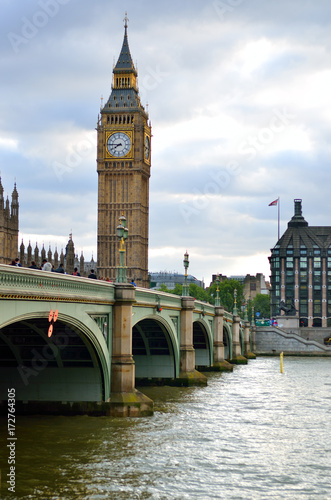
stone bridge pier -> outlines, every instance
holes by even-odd
[[[193,345],[193,314],[195,299],[189,296],[183,296],[181,300],[180,326],[180,372],[178,380],[179,384],[187,386],[192,385],[207,385],[207,378],[195,369],[195,351]]]
[[[111,362],[111,393],[108,401],[111,403],[111,415],[123,417],[130,416],[140,416],[151,415],[153,412],[153,401],[143,394],[135,389],[135,365],[132,354],[132,323],[133,305],[135,301],[135,286],[128,284],[115,284],[115,299],[113,321],[113,330]]]

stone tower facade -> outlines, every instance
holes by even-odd
[[[11,205],[8,198],[8,196],[5,202],[3,193],[4,191],[0,177],[0,263],[9,264],[18,256],[18,243],[19,221],[19,211],[18,194],[15,183],[13,192],[12,193],[12,198]]]
[[[113,69],[113,78],[111,94],[104,106],[98,119],[97,132],[98,136],[97,149],[98,193],[98,233],[97,238],[98,276],[116,281],[116,269],[120,264],[119,241],[116,235],[116,229],[120,222],[119,218],[124,214],[129,232],[125,245],[127,273],[128,281],[134,280],[138,286],[148,287],[148,229],[149,207],[149,182],[151,163],[151,126],[148,115],[140,101],[137,83],[137,73],[130,54],[127,32],[127,18],[126,16],[124,39],[119,58]]]

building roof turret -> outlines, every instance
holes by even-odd
[[[125,111],[127,113],[139,111],[149,117],[141,103],[138,89],[137,78],[137,72],[133,63],[129,47],[127,30],[128,26],[128,18],[126,13],[124,21],[125,22],[124,27],[125,28],[124,37],[122,48],[117,62],[113,69],[113,75],[112,90],[110,96],[101,110],[101,114],[114,114]]]
[[[288,227],[306,227],[308,226],[308,222],[306,221],[302,215],[302,200],[300,199],[295,199],[294,202],[295,207],[295,211],[294,215],[288,223]]]
[[[124,26],[125,30],[123,43],[121,51],[116,65],[113,70],[114,74],[119,73],[128,72],[132,72],[137,75],[136,69],[135,69],[131,55],[129,47],[127,32],[128,24],[128,20],[127,13],[125,13]]]

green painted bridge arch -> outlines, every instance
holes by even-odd
[[[0,265],[0,380],[1,408],[5,408],[8,388],[15,387],[18,404],[24,412],[42,411],[47,412],[105,414],[122,416],[151,414],[153,403],[136,389],[136,382],[147,381],[189,385],[206,384],[206,377],[196,370],[227,369],[245,354],[245,346],[253,345],[249,325],[242,329],[240,317],[234,317],[222,308],[196,301],[191,297],[182,297],[135,287],[128,284],[116,284],[30,269]],[[48,337],[48,327],[53,318],[53,334]],[[56,322],[50,311],[59,311]]]

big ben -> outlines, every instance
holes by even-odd
[[[111,93],[107,101],[101,110],[101,115],[98,120],[97,133],[98,213],[98,235],[97,246],[98,276],[116,281],[116,269],[119,265],[119,242],[115,232],[121,218],[124,214],[129,231],[125,246],[126,254],[127,277],[128,281],[134,280],[138,286],[148,287],[148,228],[149,206],[149,182],[151,163],[151,126],[148,115],[140,101],[137,80],[137,72],[133,63],[129,48],[127,30],[129,20],[125,17],[123,45],[117,62],[113,69],[113,79]]]

